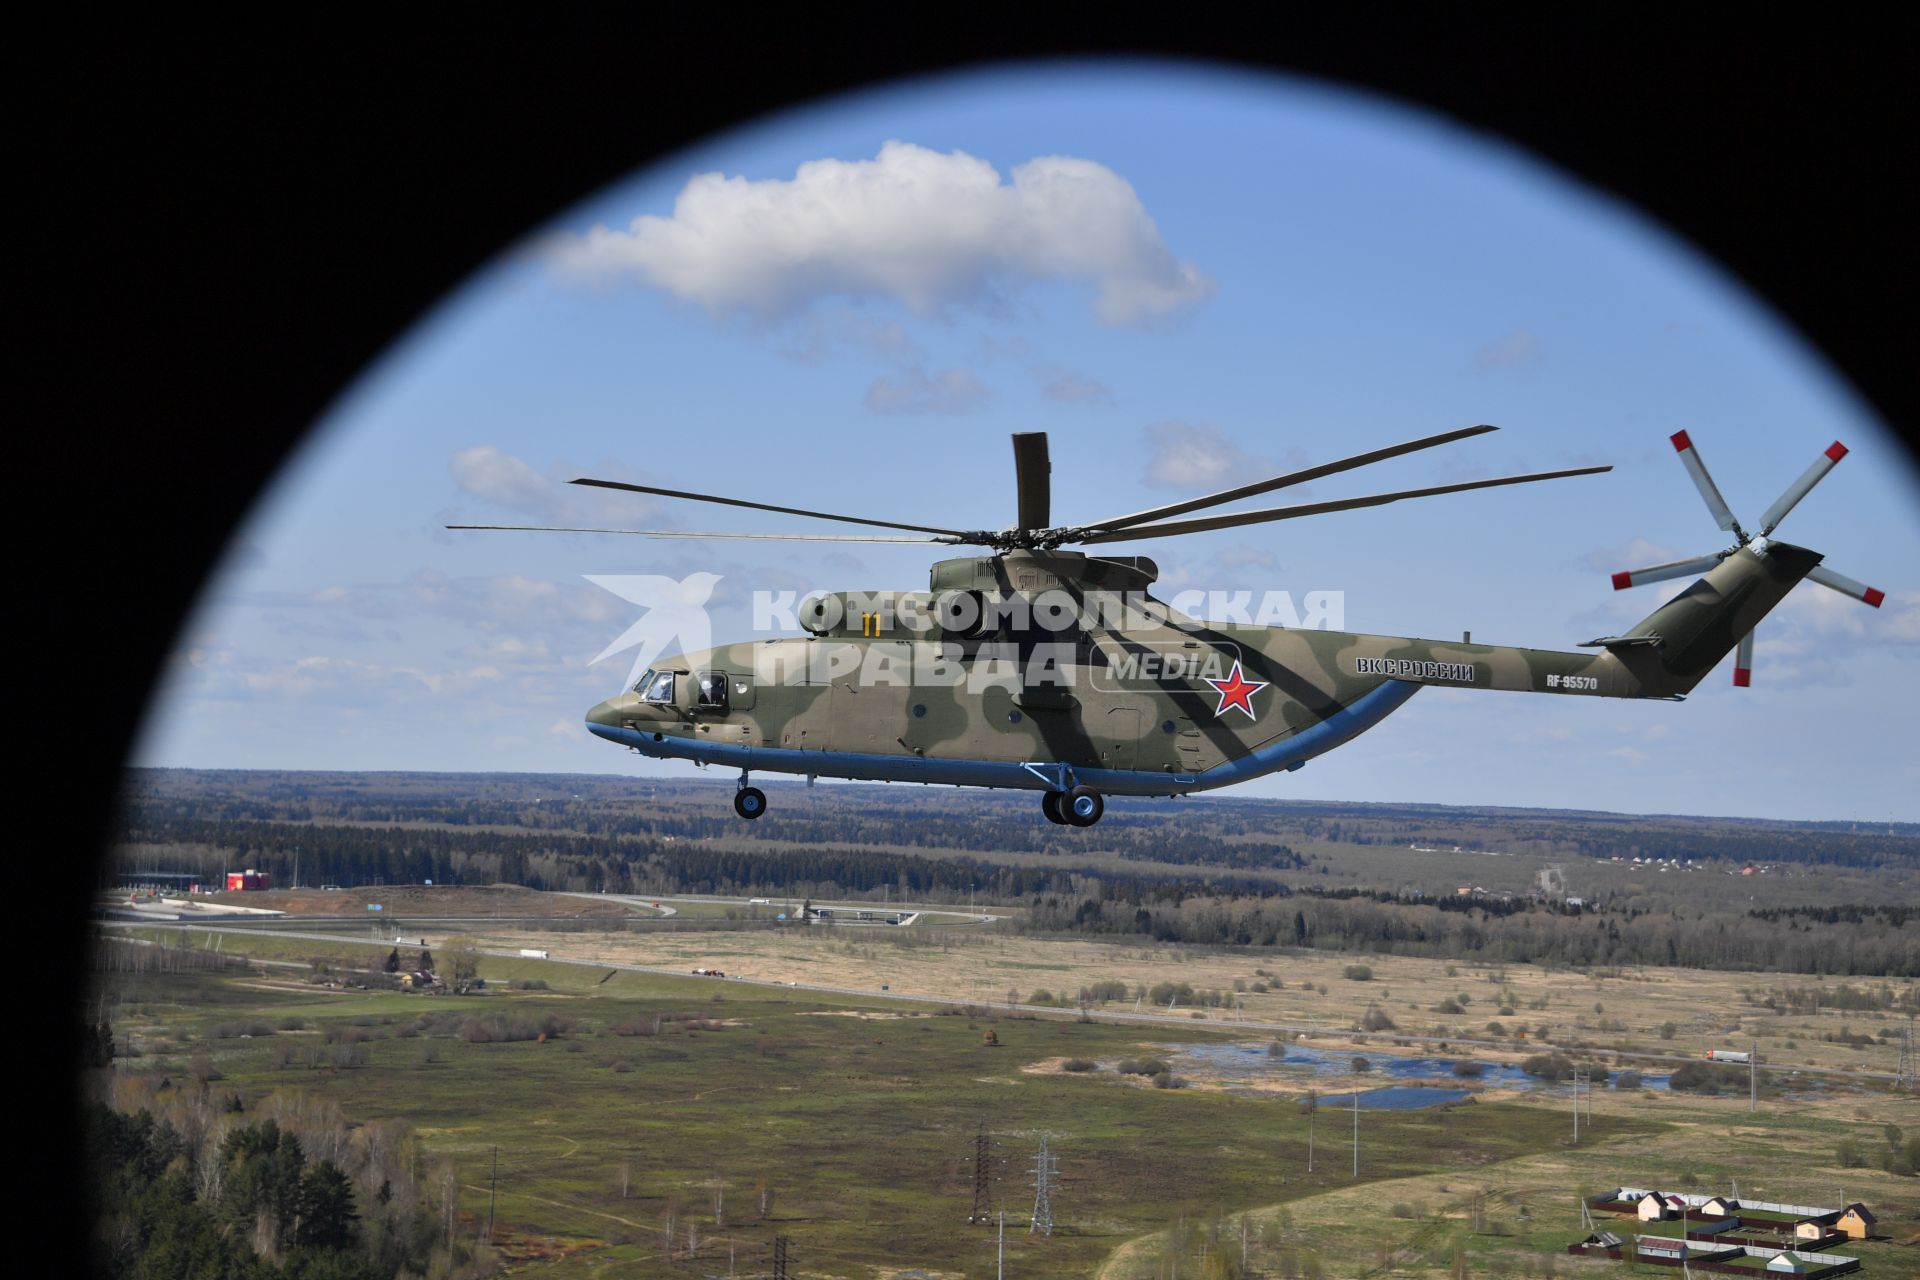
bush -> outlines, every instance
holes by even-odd
[[[1355,1056],[1351,1061],[1351,1068],[1356,1073],[1366,1073],[1372,1069],[1372,1065],[1368,1059],[1363,1056]]]
[[[1451,1015],[1458,1015],[1465,1012],[1464,1008],[1455,999],[1447,997],[1433,1007],[1435,1012]]]
[[[1643,1082],[1641,1074],[1636,1071],[1626,1071],[1619,1074],[1614,1081],[1615,1088],[1621,1090],[1638,1089],[1642,1087]]]
[[[1347,965],[1343,970],[1343,976],[1349,980],[1358,981],[1370,981],[1374,976],[1370,966],[1362,964]]]
[[[1476,1079],[1482,1077],[1485,1071],[1484,1065],[1475,1061],[1462,1059],[1454,1062],[1452,1068],[1452,1073],[1457,1077],[1471,1079]]]
[[[1168,1071],[1163,1071],[1152,1076],[1153,1087],[1160,1089],[1178,1089],[1187,1087],[1188,1083],[1185,1079],[1177,1076]]]
[[[1405,1202],[1396,1202],[1390,1209],[1391,1216],[1397,1219],[1411,1219],[1417,1216],[1415,1209],[1409,1204]]]
[[[460,1038],[470,1043],[502,1043],[556,1039],[572,1028],[572,1023],[549,1013],[537,1018],[516,1014],[493,1013],[482,1017],[468,1018],[457,1032]]]
[[[1148,1058],[1126,1059],[1117,1064],[1117,1070],[1124,1074],[1147,1076],[1156,1076],[1168,1073],[1170,1069],[1168,1064],[1162,1059]]]
[[[1500,1021],[1491,1021],[1486,1026],[1486,1031],[1490,1034],[1497,1036],[1505,1036],[1507,1033],[1507,1028]]]
[[[1094,1072],[1099,1068],[1096,1061],[1084,1058],[1069,1058],[1062,1065],[1062,1071],[1078,1073]]]
[[[214,1039],[262,1038],[274,1035],[274,1029],[262,1020],[217,1023],[208,1028],[207,1034]]]
[[[1717,1095],[1724,1089],[1745,1088],[1747,1084],[1747,1072],[1733,1067],[1694,1061],[1685,1063],[1669,1076],[1669,1089],[1697,1093],[1709,1096]]]
[[[1396,1025],[1390,1016],[1376,1006],[1370,1006],[1361,1019],[1359,1025],[1362,1030],[1370,1032],[1393,1030]]]
[[[1054,994],[1048,989],[1044,988],[1034,989],[1028,998],[1027,1003],[1038,1005],[1052,1005],[1055,1000]]]
[[[1276,1039],[1267,1045],[1266,1052],[1269,1057],[1275,1059],[1284,1059],[1286,1055],[1286,1048],[1283,1042]]]
[[[1574,1070],[1574,1063],[1562,1053],[1532,1055],[1520,1065],[1524,1073],[1551,1082],[1557,1082],[1571,1078]]]

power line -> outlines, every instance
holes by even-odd
[[[1049,1154],[1047,1138],[1043,1133],[1033,1170],[1036,1192],[1035,1202],[1029,1233],[1050,1236],[1053,1232],[1053,1219],[1050,1200],[1051,1188],[1059,1176],[1054,1157]]]
[[[990,1193],[990,1146],[987,1132],[983,1124],[977,1132],[974,1145],[973,1195],[972,1209],[968,1218],[969,1224],[980,1224],[990,1221],[989,1203]]]

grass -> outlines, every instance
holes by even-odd
[[[1120,1244],[1160,1229],[1170,1201],[1238,1211],[1316,1196],[1351,1183],[1345,1164],[1322,1153],[1317,1173],[1305,1175],[1305,1120],[1287,1100],[1123,1083],[1104,1072],[1085,1077],[1024,1071],[1045,1059],[1130,1057],[1206,1033],[1026,1019],[977,1020],[861,1003],[623,972],[601,985],[598,972],[576,966],[486,959],[487,978],[545,977],[553,990],[460,998],[330,991],[284,977],[151,976],[116,978],[117,1028],[150,1045],[166,1034],[169,1051],[124,1061],[120,1073],[149,1080],[207,1053],[227,1089],[254,1100],[275,1089],[305,1089],[334,1100],[356,1121],[396,1116],[415,1126],[430,1157],[460,1164],[465,1214],[484,1212],[486,1163],[500,1150],[499,1218],[519,1274],[574,1275],[618,1261],[623,1275],[697,1274],[698,1265],[663,1258],[658,1225],[671,1204],[701,1225],[706,1271],[724,1264],[729,1236],[739,1258],[762,1266],[774,1234],[788,1235],[799,1273],[910,1265],[948,1273],[981,1273],[991,1246],[985,1229],[969,1229],[972,1136],[983,1123],[993,1137],[997,1205],[1021,1223],[1032,1196],[1024,1174],[1041,1133],[1048,1133],[1064,1179],[1054,1201],[1061,1230],[1050,1240],[1010,1232],[1008,1265],[1024,1275],[1090,1275]],[[1481,1169],[1557,1145],[1562,1118],[1537,1107],[1483,1104],[1449,1111],[1367,1116],[1362,1182],[1405,1178],[1461,1163]],[[466,1043],[448,1026],[403,1038],[393,1034],[425,1015],[493,1011],[571,1019],[577,1030],[557,1042]],[[336,1071],[280,1066],[280,1046],[358,1020],[369,1033],[367,1066]],[[659,1036],[614,1036],[610,1028],[655,1014],[698,1013],[733,1024],[703,1032],[669,1019]],[[253,1017],[274,1023],[294,1013],[308,1028],[250,1040],[209,1038],[215,1025]],[[251,937],[225,944],[282,956],[324,944]],[[764,1179],[777,1193],[771,1221],[754,1216],[754,1190]],[[729,1223],[713,1225],[713,1183],[727,1188]],[[895,1016],[872,1021],[818,1014],[847,1009]],[[1621,1128],[1645,1139],[1658,1123],[1621,1119]],[[620,1164],[633,1166],[632,1195],[617,1194]],[[983,1030],[996,1031],[1002,1047],[982,1046]]]
[[[1149,987],[1163,981],[1187,982],[1197,989],[1231,990],[1237,978],[1250,987],[1235,995],[1246,1018],[1318,1028],[1329,1035],[1345,1035],[1374,1003],[1403,1033],[1487,1040],[1489,1021],[1526,1036],[1511,1041],[1514,1060],[1534,1051],[1543,1026],[1553,1042],[1583,1041],[1598,1047],[1700,1059],[1711,1049],[1746,1049],[1756,1042],[1766,1062],[1892,1073],[1898,1048],[1890,1039],[1854,1048],[1822,1039],[1845,1027],[1877,1033],[1905,1020],[1883,1013],[1783,1014],[1746,1002],[1746,992],[1813,984],[1802,976],[1646,967],[1599,971],[1494,965],[1413,957],[1173,946],[1146,942],[1035,938],[982,928],[932,930],[799,928],[674,933],[654,931],[571,933],[519,930],[490,932],[480,925],[476,933],[484,945],[502,948],[539,947],[560,956],[672,967],[717,966],[735,974],[872,989],[887,981],[893,990],[987,1001],[1043,984],[1057,994],[1107,979]],[[1273,968],[1286,985],[1282,991],[1252,992],[1256,966]],[[1433,1013],[1437,998],[1469,997],[1458,1015]],[[1342,974],[1362,958],[1372,979],[1355,983]]]

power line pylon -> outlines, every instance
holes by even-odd
[[[969,1224],[981,1224],[990,1222],[990,1146],[988,1134],[982,1124],[976,1135],[974,1147],[973,1194],[972,1209],[968,1218]]]
[[[1906,1026],[1902,1029],[1895,1081],[1896,1088],[1913,1089],[1920,1082],[1915,1078],[1920,1071],[1920,1065],[1916,1064],[1913,1041],[1914,1017],[1910,1015]]]
[[[781,1235],[775,1237],[773,1243],[773,1263],[772,1280],[788,1280],[788,1237]]]
[[[1039,1234],[1051,1236],[1053,1229],[1050,1195],[1053,1184],[1057,1181],[1058,1173],[1054,1157],[1049,1154],[1047,1138],[1043,1134],[1033,1170],[1035,1180],[1036,1196],[1029,1234]]]

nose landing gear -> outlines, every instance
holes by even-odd
[[[1043,812],[1048,820],[1057,824],[1088,827],[1098,822],[1104,811],[1104,800],[1097,791],[1085,785],[1077,785],[1067,792],[1051,791],[1043,793],[1042,802]]]

